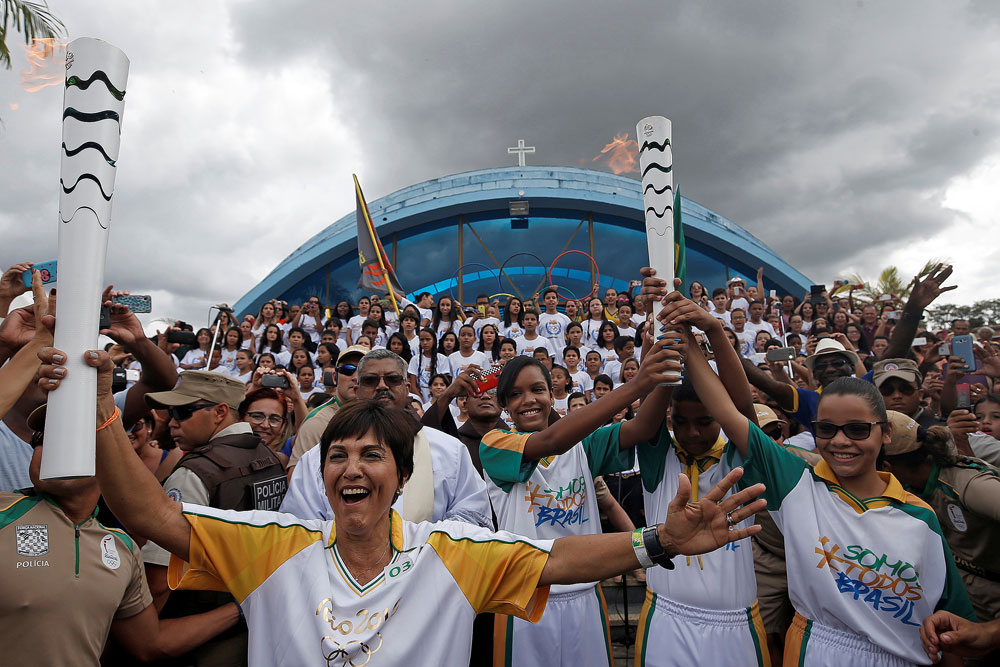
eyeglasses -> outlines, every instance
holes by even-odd
[[[353,376],[357,369],[357,365],[353,364],[341,364],[336,367],[337,372],[346,376]]]
[[[204,403],[182,406],[172,407],[168,409],[168,413],[172,419],[179,423],[190,419],[193,415],[197,411],[213,407],[219,403]]]
[[[275,427],[282,425],[285,421],[285,418],[276,414],[271,414],[269,415],[262,412],[256,411],[246,413],[246,416],[249,422],[255,425],[261,425],[266,421],[270,426]]]
[[[139,420],[127,433],[127,435],[130,440],[136,439],[141,432],[146,428],[146,424],[144,420]]]
[[[779,426],[773,428],[767,429],[762,429],[765,434],[770,438],[775,441],[779,440],[783,435],[783,429]]]
[[[371,388],[377,387],[382,381],[389,387],[396,387],[402,385],[405,381],[405,377],[400,374],[389,374],[385,375],[372,374],[359,377],[359,384],[364,387]]]
[[[814,372],[822,372],[829,368],[836,370],[838,370],[849,364],[848,360],[842,357],[838,357],[830,360],[816,360],[814,363]]]
[[[848,439],[858,441],[867,439],[871,434],[872,426],[877,425],[884,425],[888,422],[881,421],[877,422],[850,422],[842,425],[838,425],[824,421],[813,421],[812,424],[814,433],[817,438],[827,439],[831,439],[835,437],[838,431],[842,430],[844,434]]]
[[[912,396],[917,390],[916,388],[912,383],[887,381],[879,386],[880,393],[884,396],[890,396],[898,391],[905,396]]]

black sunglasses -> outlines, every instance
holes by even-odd
[[[353,376],[357,369],[357,364],[341,364],[336,367],[337,372],[346,376]]]
[[[213,407],[219,403],[202,403],[168,408],[168,412],[171,418],[179,423],[187,420],[191,418],[195,412],[201,410]]]
[[[371,388],[377,387],[382,380],[389,387],[397,387],[403,384],[406,379],[402,374],[387,374],[385,375],[372,374],[359,377],[359,384],[364,387]]]
[[[880,393],[884,396],[890,396],[898,391],[905,396],[912,396],[917,390],[913,384],[901,381],[899,382],[886,381],[879,387]]]
[[[824,421],[813,421],[812,424],[816,438],[831,439],[835,437],[838,431],[842,430],[845,436],[850,440],[861,441],[870,437],[873,425],[883,425],[887,423],[883,421],[875,422],[850,422],[842,425],[838,425]]]
[[[768,429],[762,429],[765,434],[770,438],[775,441],[779,440],[783,435],[783,430],[780,426]]]
[[[818,360],[814,362],[814,371],[821,372],[827,369],[828,367],[834,369],[840,369],[849,364],[848,360],[842,357],[829,360]]]

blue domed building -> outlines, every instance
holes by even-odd
[[[410,186],[368,204],[370,213],[383,244],[410,299],[427,290],[437,296],[448,294],[468,304],[479,294],[514,294],[527,298],[547,285],[546,273],[551,266],[551,278],[566,298],[582,298],[591,292],[596,278],[601,296],[609,286],[623,292],[648,262],[640,181],[603,172],[567,167],[522,166],[487,169],[451,175]],[[363,291],[357,288],[359,274],[355,213],[353,209],[291,253],[235,305],[237,314],[256,313],[262,303],[274,297],[296,304],[315,294],[330,306],[343,299],[355,303]],[[698,280],[711,290],[737,275],[754,284],[757,267],[764,266],[767,288],[797,295],[807,292],[811,281],[737,224],[686,198],[681,200],[687,252],[687,281]]]

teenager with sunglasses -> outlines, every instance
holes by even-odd
[[[332,399],[312,410],[301,423],[296,433],[288,463],[288,475],[290,476],[299,459],[310,449],[318,443],[327,425],[340,408],[355,397],[357,364],[369,350],[362,346],[351,346],[339,355],[335,369],[336,392]]]
[[[744,483],[765,482],[769,513],[785,537],[789,594],[796,613],[785,642],[784,664],[811,665],[842,664],[900,666],[927,662],[918,634],[921,621],[941,608],[974,620],[972,607],[933,509],[905,490],[895,476],[878,471],[877,462],[892,434],[882,396],[871,382],[845,376],[826,383],[811,426],[822,460],[813,467],[769,438],[739,410],[688,332],[686,372],[703,402],[731,439],[730,463],[744,465]],[[666,296],[660,322],[683,323],[696,306],[675,292]],[[717,356],[730,355],[719,330],[708,332]]]

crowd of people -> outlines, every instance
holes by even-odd
[[[66,353],[51,348],[56,318],[36,273],[33,306],[7,311],[31,264],[17,264],[0,278],[0,357],[0,522],[10,583],[0,595],[10,660],[35,664],[129,664],[136,659],[174,665],[297,664],[613,665],[611,635],[600,580],[630,573],[647,585],[634,651],[636,665],[908,664],[989,664],[1000,655],[1000,447],[1000,346],[987,326],[972,333],[966,320],[937,331],[921,327],[924,311],[947,287],[950,266],[913,281],[910,293],[863,302],[851,285],[817,286],[801,299],[769,290],[762,269],[752,285],[739,276],[712,290],[697,281],[669,286],[647,268],[622,293],[610,288],[579,303],[550,288],[528,299],[476,297],[472,304],[428,292],[397,303],[375,294],[330,305],[313,295],[298,305],[270,299],[253,314],[221,313],[212,326],[196,330],[182,321],[148,339],[135,315],[106,291],[111,344],[84,357],[98,372],[96,478],[40,480],[46,397],[67,377]]]

